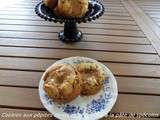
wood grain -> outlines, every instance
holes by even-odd
[[[28,32],[22,31],[0,31],[0,37],[10,37],[25,38],[35,38],[39,39],[40,38],[44,39],[48,38],[52,39],[58,36],[56,35],[58,34],[53,34],[58,32],[56,30],[58,29],[54,29],[54,32],[35,32],[31,31],[33,32],[27,31]],[[145,38],[145,35],[140,31],[129,31],[113,30],[108,30],[94,29],[90,29],[89,31],[86,29],[80,29],[83,30],[84,33],[88,35],[96,35],[111,36],[115,36],[130,37],[138,37]],[[60,29],[63,30],[63,28]]]
[[[136,21],[139,26],[140,26],[144,33],[148,38],[160,56],[160,36],[157,30],[158,29],[159,31],[159,29],[145,14],[132,0],[126,1],[127,0],[122,0],[123,3],[128,10],[132,16]],[[139,16],[144,16],[140,18]]]
[[[111,112],[114,113],[144,113],[148,112],[157,113],[160,111],[159,103],[160,105],[160,59],[157,52],[158,42],[154,42],[159,39],[154,31],[159,29],[153,29],[149,26],[152,26],[144,16],[144,11],[153,18],[156,18],[157,24],[158,24],[160,16],[158,11],[160,11],[159,6],[160,2],[156,2],[159,0],[151,0],[153,1],[146,0],[145,3],[141,1],[132,1],[137,3],[135,7],[130,0],[104,0],[102,1],[106,9],[105,14],[98,20],[85,24],[86,23],[78,25],[79,29],[84,33],[84,39],[78,43],[72,44],[65,44],[58,40],[57,33],[63,29],[63,25],[45,21],[37,16],[34,11],[34,7],[40,0],[17,0],[17,4],[11,6],[7,8],[0,8],[0,84],[0,115],[2,112],[29,113],[27,114],[47,113],[41,103],[38,94],[38,87],[39,81],[44,71],[57,60],[73,56],[86,56],[97,60],[103,63],[112,71],[116,78],[118,85],[119,96],[117,101]],[[104,118],[101,120],[130,120],[130,118]],[[55,120],[57,119],[46,117],[48,118],[34,118],[34,120]],[[137,5],[141,6],[142,11],[137,10]],[[136,120],[152,120],[152,118],[148,119],[140,118]],[[17,120],[17,118],[11,118],[10,120]],[[19,118],[22,120],[26,120],[26,118]],[[5,117],[1,119],[7,120]]]
[[[17,6],[15,7],[11,7],[15,9],[17,8],[20,9],[22,8],[31,9],[32,11],[16,12],[18,11],[4,11],[0,13],[0,15],[4,15],[9,14],[19,15],[26,16],[26,15],[32,17],[33,17],[37,16],[34,11],[34,6],[29,7],[31,6],[20,7],[22,6],[18,7]],[[107,15],[117,15],[120,16],[118,15],[125,16],[131,16],[126,12],[122,12],[124,11],[118,12],[107,11],[109,12],[103,14],[106,16]],[[118,6],[117,8],[119,8]]]
[[[44,20],[38,17],[32,17],[26,16],[16,15],[10,14],[8,15],[0,15],[0,18],[3,19],[8,19],[19,20],[17,19],[24,20],[31,20],[44,21]],[[133,21],[133,18],[131,17],[115,16],[102,16],[101,19],[112,20],[126,20]],[[15,10],[17,10],[16,8]],[[88,23],[89,25],[89,22]]]
[[[43,20],[43,19],[39,21],[38,21],[33,20],[35,21],[31,20],[34,18],[30,17],[27,16],[27,18],[32,19],[30,20],[25,21],[27,20],[16,20],[8,19],[4,20],[2,19],[0,20],[0,24],[14,24],[12,25],[16,24],[31,25],[45,25],[52,26],[56,24],[52,22],[47,22]],[[127,21],[126,19],[126,21],[122,20],[106,20],[108,19],[104,20],[105,19],[102,20],[98,23],[95,21],[94,21],[88,24],[94,23],[95,24],[101,24],[100,22],[104,22],[102,24],[105,24],[104,25],[109,23],[110,24],[126,25],[131,25],[135,26],[136,25],[135,22],[131,21]],[[24,18],[26,17],[25,15]]]
[[[3,79],[1,80],[0,81],[0,86],[9,86],[26,87],[30,87],[37,88],[38,86],[39,81],[43,73],[45,67],[40,70],[41,71],[33,71],[37,69],[33,68],[35,67],[29,68],[33,70],[31,71],[22,71],[23,69],[27,69],[27,68],[25,65],[24,68],[15,68],[20,70],[13,71],[15,70],[0,70],[0,71],[2,74]],[[116,76],[116,79],[118,83],[119,92],[126,93],[131,93],[148,94],[155,94],[159,95],[160,91],[159,87],[160,83],[160,78],[149,78],[131,77],[120,77]],[[12,69],[10,68],[14,69],[15,67],[13,66],[9,68]],[[40,63],[37,65],[42,66]],[[18,62],[20,63],[19,67],[21,64],[19,60]],[[34,62],[30,63],[30,64],[34,64],[32,63]],[[52,63],[53,62],[49,63],[52,64]],[[46,67],[47,69],[47,64]],[[27,65],[29,66],[29,64]],[[48,65],[49,67],[49,64]]]
[[[82,40],[83,42],[87,41],[92,42],[110,43],[117,43],[132,44],[139,44],[150,45],[150,42],[145,38],[138,38],[130,37],[114,36],[102,36],[98,35],[100,36],[96,35],[85,35],[84,38],[84,40]],[[53,40],[57,40],[58,39],[57,34],[53,33],[52,35],[54,35],[50,38],[33,38],[35,37],[30,38],[30,36],[28,37],[22,37],[24,36],[16,37],[16,38],[13,36],[5,37],[1,37],[0,39],[3,40],[23,40],[21,41],[26,40],[33,40],[33,41],[37,40],[41,41],[42,40],[51,42],[49,41]]]
[[[119,44],[111,43],[104,43],[90,42],[84,41],[86,42],[81,42],[77,44],[76,43],[71,45],[60,42],[62,41],[54,40],[36,40],[18,39],[0,39],[0,45],[3,46],[26,47],[44,48],[53,48],[59,49],[57,48],[64,49],[71,49],[86,50],[109,51],[127,52],[136,53],[157,53],[151,45],[145,45],[133,44],[129,44],[117,43]]]
[[[144,63],[159,64],[159,60],[160,61],[157,55],[140,54],[132,53],[133,54],[129,53],[111,52],[96,51],[82,50],[71,50],[63,49],[65,50],[59,49],[54,49],[36,48],[30,48],[12,47],[0,47],[0,56],[5,56],[20,57],[37,58],[53,59],[54,58],[61,58],[75,56],[84,56],[89,57],[102,61],[122,62],[129,63]],[[102,56],[103,54],[103,58]],[[62,54],[59,54],[60,53]]]
[[[142,8],[145,13],[146,13],[146,16],[150,16],[148,18],[152,27],[154,31],[157,35],[159,37],[160,36],[159,32],[160,34],[160,28],[156,25],[160,25],[159,21],[160,15],[160,9],[158,7],[160,6],[160,2],[151,2],[153,1],[148,2],[144,1],[140,3],[139,1],[136,1],[137,5]],[[150,8],[145,8],[146,6]]]
[[[105,29],[120,30],[125,30],[136,31],[140,31],[140,28],[137,26],[129,25],[113,24],[93,24],[95,23],[87,24],[83,23],[79,25],[79,28],[88,28],[101,29]],[[54,28],[52,26],[48,27],[50,26],[40,25],[29,25],[21,24],[17,25],[13,24],[3,24],[3,25],[1,24],[0,26],[1,30],[25,30],[29,29],[27,30],[31,29],[29,30],[34,29],[32,30],[36,29],[37,32],[37,29],[35,28],[42,29],[40,30],[45,29],[43,30],[47,29],[48,31],[51,30],[51,32]],[[62,30],[62,25],[58,24],[54,24],[54,27],[61,27]],[[18,20],[20,20],[19,18]]]
[[[135,64],[131,64],[115,63],[103,62],[112,70],[115,75],[124,76],[128,76],[151,77],[159,78],[160,76],[160,66],[156,65],[151,65]],[[1,59],[5,62],[3,63],[1,63],[1,67],[7,69],[7,68],[10,69],[30,70],[42,71],[44,70],[50,65],[54,62],[56,61],[54,60],[43,60],[31,59],[22,61],[23,59],[14,58],[16,59],[14,60],[13,60],[10,58],[8,58],[8,62],[10,59],[11,66],[10,64],[6,64],[5,59]],[[17,64],[13,65],[14,64],[11,64],[16,62],[17,59]],[[22,67],[22,64],[24,64],[24,67]],[[93,58],[95,57],[90,57]],[[26,64],[23,63],[25,62]],[[65,57],[64,55],[63,57]]]
[[[37,89],[30,88],[26,88],[8,87],[0,87],[0,95],[1,97],[0,102],[0,106],[7,106],[16,107],[23,108],[21,107],[28,108],[33,108],[40,109],[44,109],[44,108],[40,102]],[[160,111],[160,107],[156,105],[159,104],[160,104],[159,97],[160,99],[160,96],[159,96],[138,95],[120,94],[119,94],[118,99],[116,103],[111,112],[155,112]],[[8,94],[8,96],[5,95]],[[10,100],[11,98],[12,100],[12,101]],[[21,102],[22,101],[24,102]],[[140,107],[137,107],[138,106]]]

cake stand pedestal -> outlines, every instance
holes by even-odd
[[[35,11],[37,15],[44,19],[48,21],[57,23],[58,22],[62,24],[63,22],[64,24],[64,30],[60,32],[59,31],[58,38],[64,42],[75,42],[79,41],[83,39],[83,34],[82,32],[78,30],[77,23],[79,23],[79,24],[83,22],[86,23],[88,21],[96,20],[97,19],[101,16],[103,15],[104,11],[104,6],[98,1],[94,0],[90,0],[89,2],[88,11],[83,17],[79,18],[71,18],[60,16],[56,16],[53,12],[52,10],[45,6],[46,5],[42,2],[38,3],[35,8]]]

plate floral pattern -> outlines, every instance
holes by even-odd
[[[112,108],[116,101],[118,93],[116,80],[115,79],[112,73],[106,66],[99,62],[95,60],[85,57],[69,57],[71,58],[66,58],[58,61],[55,63],[50,67],[49,67],[43,75],[41,81],[40,79],[39,88],[39,94],[41,101],[44,106],[53,116],[58,118],[61,120],[96,120],[101,118],[105,116],[107,116],[108,113]],[[63,63],[72,64],[76,64],[81,62],[93,62],[99,64],[104,69],[106,78],[104,82],[103,89],[99,91],[96,95],[88,96],[80,96],[76,98],[76,99],[69,103],[60,105],[56,103],[50,99],[48,97],[43,89],[43,84],[44,82],[43,77],[48,70],[52,68],[55,64]]]

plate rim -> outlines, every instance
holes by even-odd
[[[101,119],[99,118],[107,117],[109,112],[111,111],[117,100],[118,96],[118,88],[116,79],[113,74],[107,66],[108,65],[105,65],[102,63],[94,59],[87,57],[76,56],[74,57],[69,57],[62,59],[56,61],[48,67],[42,75],[42,76],[39,82],[38,91],[40,99],[40,100],[42,104],[49,113],[50,113],[55,117],[61,120],[64,120],[62,119],[54,113],[44,104],[43,99],[42,100],[40,93],[41,95],[40,90],[41,82],[44,81],[43,79],[45,75],[48,71],[49,70],[56,64],[59,64],[57,63],[63,60],[74,59],[80,58],[90,60],[99,64],[103,66],[110,74],[112,78],[111,80],[110,80],[112,88],[113,86],[114,86],[114,90],[113,87],[111,92],[112,92],[112,103],[111,101],[107,107],[108,108],[103,115],[99,116],[101,115],[97,116],[94,116],[94,120]],[[82,119],[85,120],[90,120],[88,119]]]

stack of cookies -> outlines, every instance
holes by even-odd
[[[59,16],[70,17],[83,17],[86,13],[88,10],[88,5],[89,1],[87,0],[43,0],[44,4],[52,10],[53,10],[54,13]]]

